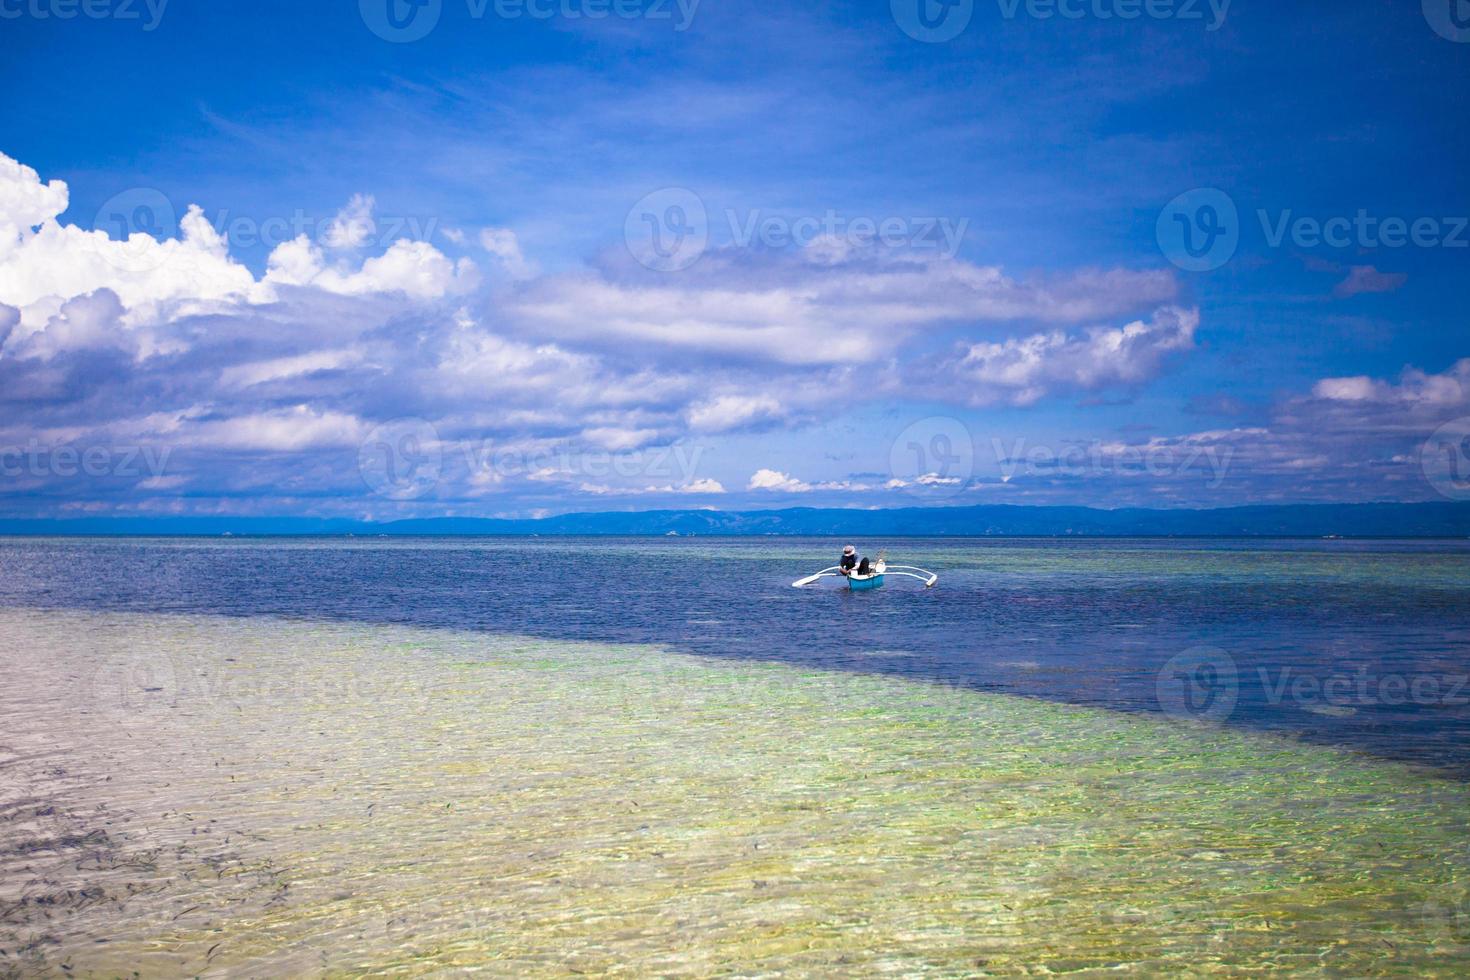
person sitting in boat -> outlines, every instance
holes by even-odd
[[[865,557],[859,558],[854,547],[849,545],[844,548],[839,570],[844,576],[851,575],[855,573],[861,576],[867,576],[870,571],[870,561]]]

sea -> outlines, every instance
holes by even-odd
[[[1465,975],[1470,966],[1470,541],[909,538],[852,542],[865,554],[937,572],[936,586],[891,575],[884,589],[854,594],[834,577],[797,590],[791,582],[836,563],[844,540],[808,538],[4,538],[0,553],[0,976],[348,974],[434,975],[468,968],[505,976],[588,974],[965,976],[1132,971],[1228,974],[1274,969],[1317,975]]]

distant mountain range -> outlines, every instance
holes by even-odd
[[[345,520],[302,518],[94,518],[71,520],[0,519],[0,534],[33,535],[655,535],[954,536],[1108,536],[1470,537],[1470,503],[1427,503],[1319,504],[1266,505],[1202,510],[1098,509],[1078,507],[986,506],[865,510],[810,508],[756,511],[677,510],[567,514],[539,519],[487,519],[454,517],[374,523]]]

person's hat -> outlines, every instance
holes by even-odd
[[[855,549],[852,545],[844,546],[843,553],[845,555],[851,555],[855,554]]]

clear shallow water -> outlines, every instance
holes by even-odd
[[[601,973],[692,975],[1005,975],[1117,969],[1232,975],[1271,968],[1318,976],[1461,975],[1470,967],[1470,787],[1411,766],[1269,734],[970,690],[911,677],[819,670],[808,665],[687,655],[648,645],[591,643],[450,629],[272,617],[0,608],[0,975],[418,974],[472,966],[505,976]]]
[[[832,563],[841,542],[810,539],[555,539],[167,539],[0,540],[0,605],[254,616],[291,616],[602,642],[652,644],[709,657],[770,660],[861,673],[876,673],[1134,712],[1160,711],[1361,750],[1470,775],[1470,542],[917,540],[860,542],[869,553],[886,546],[892,559],[940,571],[940,587],[926,592],[910,580],[864,595],[789,588],[791,580]]]

